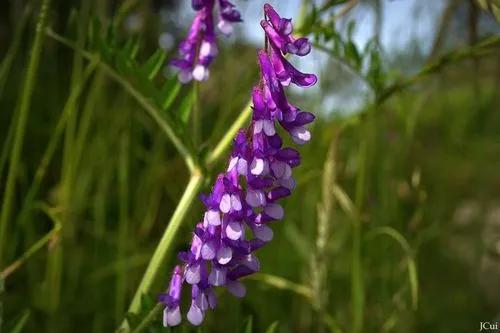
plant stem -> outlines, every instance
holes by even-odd
[[[61,224],[56,224],[51,231],[44,236],[40,239],[34,244],[22,255],[3,270],[0,274],[0,279],[5,279],[16,270],[20,267],[33,255],[38,251],[54,237],[59,232],[61,228]]]
[[[22,93],[20,99],[20,103],[18,119],[11,153],[8,173],[2,206],[2,210],[0,218],[0,266],[3,261],[6,234],[8,229],[8,223],[11,217],[12,206],[14,197],[16,177],[19,170],[19,163],[23,144],[27,121],[31,104],[31,99],[34,87],[43,45],[45,29],[50,2],[50,0],[43,0],[36,27],[35,37],[31,51]]]
[[[163,308],[163,304],[159,303],[155,305],[155,306],[139,324],[132,332],[133,333],[139,333],[146,329],[151,322],[155,320],[155,319],[161,312]]]
[[[230,146],[234,137],[240,128],[247,122],[251,115],[252,110],[251,105],[252,101],[249,101],[233,124],[231,126],[226,132],[222,139],[220,140],[212,151],[208,156],[206,160],[206,164],[208,168],[212,167],[223,155]]]
[[[128,311],[135,313],[139,310],[142,295],[149,292],[160,271],[162,271],[161,267],[167,255],[170,251],[174,243],[175,237],[183,220],[203,183],[204,178],[200,170],[192,174],[189,182],[177,206],[153,255],[149,263],[145,273],[139,286],[137,289]]]

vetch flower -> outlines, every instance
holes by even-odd
[[[218,51],[214,26],[214,11],[217,2],[219,9],[218,21],[217,25],[220,31],[227,36],[231,34],[233,30],[232,24],[241,21],[241,15],[230,1],[226,0],[192,0],[192,8],[197,12],[188,32],[187,37],[179,44],[178,57],[170,62],[170,65],[179,69],[178,78],[180,82],[186,83],[194,79],[198,81],[202,81],[208,79],[209,75],[209,67],[217,55]]]
[[[292,37],[293,27],[290,19],[284,19],[267,3],[264,7],[267,19],[261,24],[270,42],[270,48],[258,52],[261,75],[261,82],[252,90],[253,114],[250,126],[238,132],[233,142],[233,149],[224,173],[219,174],[210,193],[200,197],[207,210],[194,230],[190,250],[179,254],[182,265],[175,268],[168,291],[160,296],[160,301],[165,305],[164,326],[174,326],[180,323],[180,312],[179,305],[181,285],[185,283],[191,286],[191,304],[187,314],[188,321],[195,325],[201,325],[207,311],[216,307],[215,287],[223,287],[236,297],[242,297],[247,293],[241,279],[260,270],[260,264],[255,252],[273,239],[272,223],[285,219],[285,212],[279,201],[292,194],[295,187],[292,170],[301,164],[300,152],[291,147],[285,147],[278,131],[280,125],[296,144],[303,144],[311,140],[311,134],[305,126],[315,119],[312,113],[302,111],[288,102],[283,86],[293,83],[301,87],[309,87],[317,82],[316,75],[300,73],[284,57],[285,52],[303,56],[311,51],[307,39]],[[222,20],[230,22],[239,21],[239,13],[234,12],[234,6],[225,0],[219,0]],[[214,1],[193,1],[193,7],[201,12],[213,8]],[[191,73],[197,79],[199,73]]]

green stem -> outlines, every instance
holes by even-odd
[[[54,236],[58,234],[61,228],[61,224],[55,224],[52,230],[40,239],[34,244],[23,254],[16,260],[4,269],[0,274],[0,279],[5,279],[11,274],[24,264],[29,258],[37,252],[51,240]]]
[[[207,157],[206,164],[208,168],[212,167],[223,155],[230,146],[232,141],[239,129],[243,127],[250,117],[252,112],[251,101],[249,101],[233,124],[231,126],[226,132],[226,133],[213,150]]]
[[[155,306],[146,316],[132,332],[133,333],[139,333],[145,330],[156,318],[161,312],[163,308],[163,306],[161,303],[157,303]]]
[[[31,99],[35,84],[44,38],[44,34],[50,2],[50,0],[43,0],[36,27],[36,31],[34,40],[30,55],[27,71],[20,101],[19,113],[17,123],[11,154],[7,179],[2,206],[2,210],[0,218],[0,266],[3,261],[4,249],[8,223],[11,217],[12,206],[14,197],[16,177],[19,170],[19,163],[21,155],[27,121],[31,104]]]
[[[181,198],[161,239],[151,259],[140,284],[136,291],[131,304],[129,308],[129,312],[137,313],[140,308],[141,296],[151,291],[152,286],[158,275],[162,271],[161,267],[167,255],[170,251],[174,243],[175,237],[183,220],[203,183],[204,178],[200,171],[198,171],[193,173],[184,193]]]

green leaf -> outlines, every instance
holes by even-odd
[[[350,40],[346,43],[345,48],[345,54],[346,60],[351,61],[349,62],[353,63],[354,67],[359,70],[361,68],[362,60],[362,59],[358,50],[354,42]]]
[[[356,21],[352,20],[348,22],[347,27],[347,38],[350,42],[353,39],[353,35],[355,27],[355,22]]]
[[[153,53],[145,63],[141,66],[140,70],[144,76],[145,75],[149,80],[151,80],[156,76],[163,66],[166,57],[166,53],[161,49],[159,49],[154,53]]]
[[[21,333],[23,330],[29,318],[30,314],[31,313],[29,309],[25,309],[27,310],[24,310],[20,317],[12,324],[12,328],[8,331],[11,333]]]
[[[165,83],[161,89],[160,92],[158,103],[163,111],[169,110],[181,90],[182,84],[178,81],[176,77],[173,77]]]
[[[274,322],[266,329],[265,333],[276,333],[278,328],[279,323],[280,322],[276,321]]]
[[[252,316],[249,316],[243,328],[242,333],[252,333],[253,327],[253,321]]]
[[[179,118],[184,125],[186,125],[189,119],[190,114],[193,108],[195,95],[194,93],[194,89],[191,89],[188,94],[184,97],[177,112]]]

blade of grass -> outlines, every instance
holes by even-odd
[[[86,68],[82,79],[79,83],[70,93],[57,124],[51,137],[49,142],[46,147],[41,160],[29,189],[23,200],[22,209],[17,222],[20,224],[24,224],[30,211],[48,167],[56,150],[58,143],[68,120],[74,110],[74,105],[78,100],[89,77],[91,76],[97,65],[97,61],[93,60]]]
[[[127,258],[127,254],[129,215],[129,188],[128,184],[129,176],[130,122],[130,110],[126,109],[124,116],[124,129],[120,141],[118,166],[119,212],[118,241],[117,247],[118,261],[121,263],[119,273],[117,274],[116,289],[115,317],[117,321],[116,324],[119,324],[120,317],[122,316],[126,306],[127,282],[128,261],[122,259]]]
[[[29,17],[32,11],[32,4],[27,4],[25,8],[21,17],[16,25],[11,44],[9,48],[4,56],[0,66],[0,99],[2,98],[5,86],[14,61],[16,58],[22,39],[23,34]]]
[[[59,233],[62,225],[56,223],[50,232],[40,239],[34,244],[25,252],[17,259],[5,268],[0,274],[0,279],[5,279],[18,269],[30,258],[37,252],[45,246],[49,241],[53,239],[55,235]]]
[[[137,90],[131,83],[108,65],[103,62],[99,62],[99,65],[103,72],[117,83],[135,99],[153,119],[170,140],[181,155],[190,171],[197,169],[196,160],[196,154],[194,154],[191,142],[189,138],[181,138],[175,129],[174,123],[166,112],[162,112],[152,103],[150,99]],[[77,47],[73,42],[60,35],[48,29],[46,34],[56,41],[82,54],[85,59],[93,59],[95,55]]]
[[[378,227],[370,231],[367,235],[367,239],[371,239],[377,236],[382,235],[388,236],[394,240],[400,245],[404,252],[406,256],[408,275],[411,293],[411,299],[412,307],[415,311],[418,306],[418,274],[416,262],[410,245],[404,236],[395,229],[387,226]]]
[[[0,218],[0,267],[4,260],[4,251],[6,235],[8,230],[8,223],[11,217],[12,209],[14,198],[15,186],[24,139],[27,121],[31,105],[31,99],[35,84],[44,40],[48,11],[49,13],[50,0],[43,0],[36,26],[36,31],[28,63],[25,80],[20,100],[16,130],[14,137],[12,150],[11,150],[8,173],[2,205],[2,210]]]

